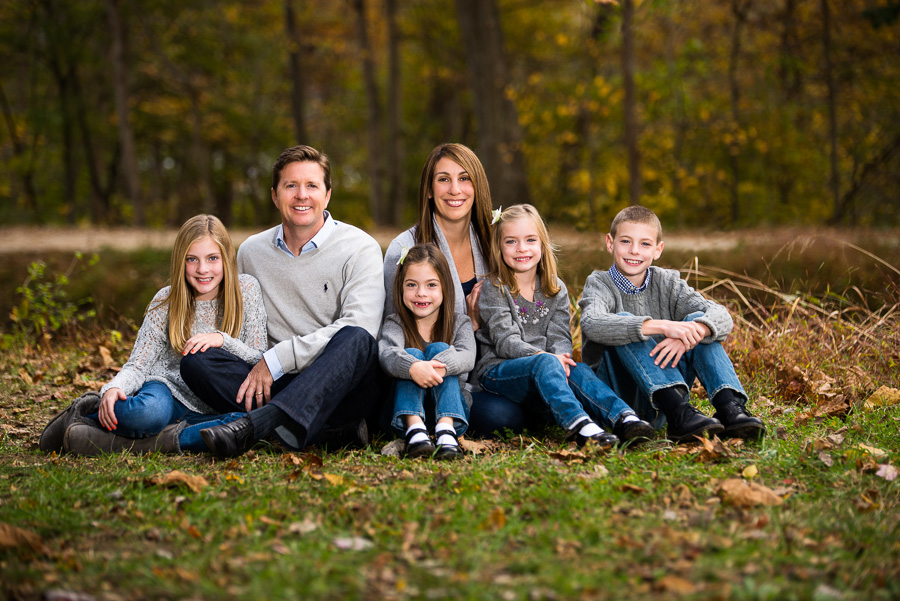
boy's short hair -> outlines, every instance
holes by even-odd
[[[620,224],[628,222],[633,223],[645,224],[653,226],[657,229],[657,244],[662,238],[662,227],[658,218],[652,210],[640,205],[631,205],[620,211],[614,218],[610,227],[610,234],[614,240],[616,236],[617,230]]]

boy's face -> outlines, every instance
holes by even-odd
[[[646,273],[652,262],[660,257],[663,250],[663,241],[657,241],[658,232],[656,227],[648,224],[624,222],[619,225],[615,239],[611,234],[607,234],[606,239],[607,249],[613,256],[616,267],[632,284],[638,287],[642,285],[645,279]]]

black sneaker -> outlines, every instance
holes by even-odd
[[[721,422],[724,426],[723,437],[731,437],[752,440],[758,440],[765,436],[766,429],[761,419],[752,415],[738,404],[731,401],[717,407],[713,417]]]
[[[621,442],[623,446],[629,443],[632,446],[637,445],[650,440],[655,436],[656,432],[654,428],[647,422],[642,420],[624,422],[625,416],[618,420],[613,429],[613,433]]]
[[[708,417],[690,404],[686,402],[684,404],[674,409],[671,415],[667,415],[668,424],[666,437],[676,443],[688,441],[696,437],[706,435],[710,437],[724,432],[724,427],[718,419]]]

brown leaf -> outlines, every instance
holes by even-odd
[[[897,478],[898,474],[898,470],[893,466],[889,464],[880,464],[878,469],[875,474],[876,476],[884,479],[890,481],[892,481]]]
[[[834,461],[830,454],[823,450],[819,452],[818,457],[820,461],[830,468],[834,465]]]
[[[870,410],[878,407],[894,405],[900,402],[900,390],[881,385],[865,402],[863,407]]]
[[[622,485],[620,489],[624,492],[627,492],[635,494],[642,494],[647,492],[646,489],[636,485],[626,483]]]
[[[484,530],[495,531],[505,526],[507,521],[504,509],[500,507],[496,507],[491,512],[487,518],[482,522],[481,527]]]
[[[174,470],[166,474],[155,476],[149,479],[149,484],[166,487],[173,487],[181,485],[185,485],[195,492],[200,492],[204,487],[208,486],[208,481],[201,476],[196,476],[187,474],[179,470]]]
[[[20,368],[18,372],[20,377],[28,386],[32,386],[34,383],[33,379],[29,373],[24,368]]]
[[[43,542],[40,536],[30,531],[0,521],[0,550],[6,549],[26,547],[37,553],[45,553]]]
[[[770,489],[756,482],[749,482],[736,478],[729,478],[720,484],[716,491],[723,501],[741,507],[750,507],[760,505],[781,505],[784,501]]]
[[[582,463],[587,457],[583,452],[573,452],[563,449],[564,450],[549,453],[549,456],[560,461],[568,463],[570,462]]]
[[[461,446],[464,451],[472,455],[478,455],[488,449],[488,446],[482,442],[469,439],[465,437],[461,437],[459,440]]]
[[[682,595],[693,594],[696,590],[696,585],[689,581],[679,576],[669,574],[659,579],[656,583],[656,588],[662,591]]]
[[[698,461],[708,462],[731,457],[734,455],[722,441],[716,435],[712,440],[705,438],[700,438],[699,441],[703,448],[697,458]]]
[[[100,355],[103,363],[103,367],[108,369],[117,366],[116,362],[113,358],[109,349],[101,345],[98,349]]]

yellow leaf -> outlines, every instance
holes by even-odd
[[[867,409],[873,409],[877,407],[894,405],[900,402],[900,390],[894,388],[890,388],[886,386],[881,386],[865,401],[864,406]]]
[[[881,449],[860,443],[858,446],[862,450],[866,452],[875,458],[881,458],[887,456],[887,452]]]
[[[331,474],[326,473],[322,475],[328,480],[331,484],[336,486],[344,484],[344,479],[342,476]]]
[[[743,478],[748,479],[752,479],[758,476],[758,469],[756,465],[750,465],[745,468],[742,472]]]
[[[770,489],[760,484],[753,482],[746,482],[740,479],[732,478],[726,480],[720,484],[716,491],[723,500],[725,502],[741,507],[750,507],[758,505],[781,505],[784,501]]]
[[[179,470],[174,470],[166,474],[152,477],[148,481],[154,485],[169,487],[172,486],[185,485],[195,492],[199,492],[208,485],[208,481],[201,476],[196,476],[187,474]]]

